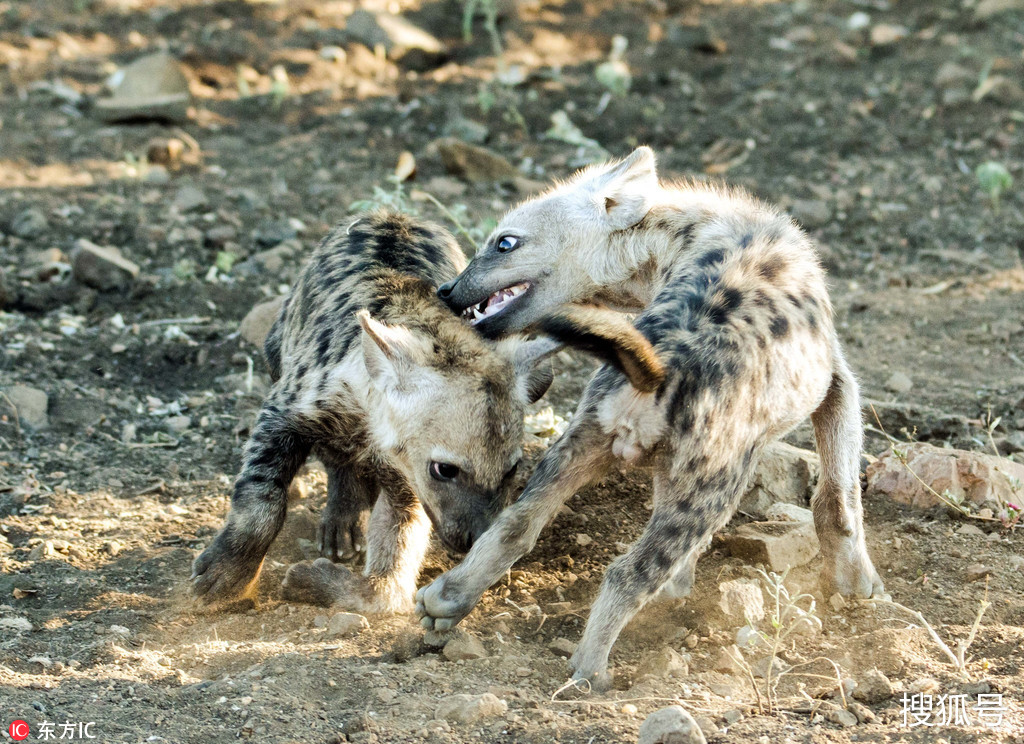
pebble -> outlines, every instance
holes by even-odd
[[[726,724],[730,725],[734,724],[742,719],[744,715],[743,711],[739,709],[730,709],[723,714],[723,718]]]
[[[207,196],[203,190],[192,184],[185,184],[179,189],[172,202],[172,206],[182,213],[199,209],[208,205],[209,201]]]
[[[904,394],[910,392],[913,388],[913,382],[911,378],[900,370],[892,374],[886,381],[884,385],[887,390],[900,394]]]
[[[640,667],[641,671],[659,677],[686,677],[689,673],[688,660],[672,648],[666,647],[647,655]]]
[[[254,306],[241,322],[239,329],[241,336],[252,345],[262,349],[266,337],[269,333],[271,327],[279,314],[285,298],[281,296]]]
[[[14,385],[2,391],[16,411],[20,425],[31,430],[40,430],[49,427],[48,408],[48,396],[43,390],[23,385]]]
[[[473,724],[486,719],[504,716],[508,709],[507,702],[500,699],[492,693],[485,693],[481,695],[461,694],[452,695],[441,700],[435,711],[435,718],[452,722],[468,724]]]
[[[124,551],[124,547],[118,540],[109,540],[104,543],[103,548],[108,555],[115,557]]]
[[[745,672],[737,660],[743,657],[735,645],[731,645],[720,649],[715,659],[713,667],[715,671],[728,674],[741,674]]]
[[[823,227],[831,221],[833,214],[831,209],[824,200],[809,200],[799,199],[794,201],[790,208],[790,212],[794,219],[807,228],[814,229]]]
[[[681,706],[673,705],[651,713],[640,726],[638,734],[638,744],[706,744],[706,738],[700,727],[690,714]]]
[[[0,629],[22,632],[29,632],[33,630],[33,626],[27,618],[19,617],[5,617],[0,619]]]
[[[913,694],[916,693],[929,694],[934,693],[939,691],[940,685],[938,681],[932,678],[921,678],[910,684],[908,691]]]
[[[576,544],[582,547],[586,547],[593,543],[593,538],[589,535],[585,533],[580,533],[576,535]]]
[[[848,710],[856,716],[858,722],[862,724],[875,722],[877,718],[873,712],[866,706],[861,703],[852,701],[848,703]]]
[[[71,257],[73,276],[78,282],[102,291],[106,291],[124,287],[139,275],[140,269],[138,265],[122,256],[117,248],[99,246],[83,238],[77,240]]]
[[[621,706],[621,713],[625,715],[631,716],[635,716],[638,712],[637,706],[631,703],[626,703]]]
[[[565,638],[560,637],[555,639],[548,644],[548,650],[557,656],[565,658],[571,657],[576,650],[577,644]]]
[[[379,46],[383,47],[388,57],[406,68],[422,72],[437,66],[447,57],[447,49],[439,39],[401,16],[382,12],[376,13],[360,8],[348,16],[345,28],[346,34],[372,50]]]
[[[330,638],[338,637],[342,637],[354,635],[370,627],[367,618],[359,614],[347,612],[341,612],[332,616],[328,622],[326,635]]]
[[[313,628],[326,628],[330,619],[325,615],[318,615],[314,617],[313,624]]]
[[[966,523],[956,530],[956,534],[967,536],[977,536],[981,537],[985,536],[985,532],[975,525],[970,523]]]
[[[979,563],[969,564],[966,570],[967,580],[968,582],[972,582],[982,580],[990,576],[993,572],[992,568],[991,568]]]
[[[907,28],[901,25],[891,24],[877,24],[870,29],[870,41],[873,46],[884,46],[892,44],[906,37],[908,33]]]
[[[758,584],[752,581],[744,580],[734,580],[719,583],[720,598],[718,606],[729,619],[746,622],[761,620],[765,615],[763,592]]]
[[[191,427],[192,421],[191,417],[186,415],[169,416],[165,421],[165,425],[170,432],[179,434],[185,432]]]
[[[844,709],[837,709],[829,712],[826,717],[828,721],[832,722],[845,728],[856,726],[858,722],[857,717],[849,711]]]
[[[11,222],[10,227],[12,233],[17,236],[22,238],[29,239],[37,237],[46,231],[48,227],[48,222],[46,217],[41,210],[34,208],[28,208],[17,214]]]
[[[454,636],[443,646],[442,654],[451,661],[480,659],[488,656],[487,651],[480,640],[463,629],[457,629]]]
[[[889,700],[894,694],[892,683],[885,674],[876,669],[871,669],[856,679],[857,684],[852,693],[853,698],[869,704],[877,704]]]

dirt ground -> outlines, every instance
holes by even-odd
[[[714,549],[699,562],[696,593],[681,606],[653,605],[628,627],[613,652],[616,686],[608,695],[556,692],[567,678],[566,660],[549,648],[556,639],[578,640],[606,564],[641,531],[651,504],[647,474],[629,471],[578,495],[506,581],[492,589],[462,626],[484,641],[487,657],[454,662],[425,645],[412,617],[375,617],[356,637],[328,638],[325,609],[281,602],[278,585],[288,564],[310,557],[325,481],[315,464],[303,478],[309,495],[295,504],[265,567],[257,606],[233,612],[197,613],[185,591],[191,561],[222,524],[242,445],[266,384],[260,352],[240,338],[238,324],[254,303],[285,291],[319,236],[387,182],[403,150],[415,155],[418,171],[403,193],[430,190],[476,235],[521,195],[510,185],[461,181],[447,174],[431,142],[443,135],[476,136],[536,182],[571,173],[578,147],[546,135],[558,110],[614,156],[644,142],[656,148],[664,176],[714,172],[792,210],[820,242],[848,355],[889,433],[981,451],[989,448],[988,421],[998,449],[1020,461],[1024,444],[1024,11],[983,16],[970,0],[526,2],[502,4],[500,63],[479,20],[466,42],[457,1],[390,2],[449,47],[445,61],[412,71],[355,42],[341,30],[357,3],[115,0],[0,1],[0,257],[8,303],[0,318],[0,390],[19,383],[47,392],[49,427],[35,432],[9,415],[0,423],[0,697],[4,725],[25,718],[37,739],[41,722],[90,722],[103,742],[470,742],[632,742],[646,714],[678,700],[703,721],[710,742],[1024,742],[1024,537],[987,522],[971,535],[950,514],[866,499],[869,548],[895,601],[919,611],[950,646],[967,636],[982,599],[990,602],[960,676],[918,622],[889,607],[816,605],[823,629],[787,642],[780,655],[789,665],[824,657],[783,680],[779,711],[761,715],[749,680],[717,669],[738,628],[717,610],[720,581],[756,577],[753,568]],[[186,124],[102,124],[89,109],[115,66],[162,46],[182,61],[194,96],[194,114]],[[1000,725],[904,726],[903,693],[1003,695]],[[140,278],[103,293],[78,286],[59,265],[79,238],[118,248],[141,267]],[[837,677],[862,681],[875,668],[892,681],[893,693],[866,702],[875,720],[846,728],[835,721]],[[439,722],[434,711],[446,695],[489,692],[508,702],[506,713],[471,724]],[[595,73],[617,33],[628,37],[632,90],[607,99]],[[592,365],[562,356],[547,404],[568,417]],[[973,172],[984,161],[1003,163],[1018,180],[995,209]],[[152,140],[169,136],[186,142],[184,164],[164,170],[145,161]],[[662,675],[652,658],[670,647],[688,659],[688,674]],[[816,560],[789,575],[789,586],[816,593]],[[435,550],[420,581],[424,584],[451,564]],[[431,202],[412,198],[407,205],[442,223],[448,219]],[[501,65],[523,73],[512,87],[492,82]],[[229,273],[210,271],[221,252],[238,257]],[[271,70],[287,72],[288,91],[274,95]],[[869,433],[868,453],[883,453],[885,441]],[[809,447],[809,429],[799,429],[790,440]],[[967,569],[978,562],[991,571],[983,581]]]

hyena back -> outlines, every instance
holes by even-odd
[[[632,387],[618,370],[604,366],[591,380],[568,431],[543,457],[522,495],[477,542],[462,564],[419,592],[417,609],[427,627],[449,628],[471,610],[484,590],[533,546],[542,528],[575,491],[606,473],[619,460],[649,459],[654,467],[654,511],[642,537],[609,568],[572,665],[576,676],[606,685],[608,653],[625,623],[658,592],[682,597],[690,590],[696,558],[712,536],[732,515],[763,448],[811,416],[822,461],[822,476],[812,505],[823,558],[823,591],[866,597],[883,588],[865,547],[858,476],[862,434],[857,384],[840,350],[824,276],[810,240],[788,217],[740,192],[696,184],[660,184],[650,149],[640,148],[623,162],[590,169],[508,213],[461,276],[441,288],[440,295],[487,336],[500,336],[534,324],[551,308],[566,303],[597,303],[640,313],[634,325],[653,345],[667,373],[655,391]]]

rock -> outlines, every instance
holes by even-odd
[[[577,648],[577,644],[565,638],[560,637],[555,639],[548,644],[548,650],[558,656],[565,658],[571,657]]]
[[[34,208],[28,208],[16,215],[11,222],[10,227],[11,232],[18,237],[27,239],[31,239],[37,237],[46,231],[48,227],[48,222],[46,217],[41,210]]]
[[[808,200],[798,199],[793,202],[790,208],[790,213],[797,222],[810,229],[815,229],[823,227],[831,221],[833,215],[832,210],[824,200]]]
[[[330,638],[352,636],[370,627],[367,618],[359,614],[347,612],[341,612],[333,615],[328,622],[327,626],[326,635]]]
[[[205,232],[204,237],[205,244],[215,247],[222,247],[229,242],[236,240],[238,236],[236,228],[229,224],[222,224],[211,228]]]
[[[274,247],[298,237],[299,231],[295,223],[290,219],[265,220],[254,230],[253,237],[256,243],[266,248]]]
[[[191,427],[192,421],[191,417],[186,415],[169,416],[165,421],[166,428],[173,433],[178,434],[185,432]]]
[[[443,138],[435,143],[445,168],[448,173],[474,183],[514,182],[522,177],[521,173],[507,160],[488,149],[452,138]]]
[[[465,194],[467,187],[464,182],[448,176],[435,176],[428,181],[424,186],[425,191],[441,200],[458,198]]]
[[[732,620],[737,620],[747,624],[763,619],[765,615],[764,600],[762,590],[756,582],[743,580],[733,580],[719,584],[720,597],[718,605],[725,615]]]
[[[715,658],[713,669],[724,674],[739,675],[745,674],[743,667],[738,660],[743,657],[737,646],[734,645],[721,648]]]
[[[767,679],[769,670],[771,670],[772,679],[777,679],[782,673],[786,669],[786,665],[778,656],[762,658],[751,664],[751,671],[754,677],[760,679]]]
[[[191,184],[185,184],[179,189],[172,202],[172,206],[176,208],[180,213],[188,212],[194,210],[207,206],[208,202],[208,198],[203,190],[196,186]]]
[[[719,728],[712,718],[708,716],[696,716],[694,719],[704,736],[707,737],[719,732]]]
[[[940,66],[933,80],[935,86],[941,89],[946,89],[977,84],[978,75],[970,70],[951,61],[947,61]]]
[[[679,678],[686,677],[689,673],[688,661],[680,654],[672,648],[665,647],[646,656],[639,668],[639,672],[650,674],[660,678],[672,677]]]
[[[44,391],[20,384],[4,389],[3,393],[7,400],[0,399],[0,407],[9,402],[14,408],[21,426],[30,430],[40,430],[49,427],[48,410],[48,396]]]
[[[913,380],[907,375],[900,371],[896,371],[885,381],[884,386],[887,390],[900,394],[904,394],[910,392],[913,388]]]
[[[445,137],[450,137],[470,143],[479,145],[486,141],[490,133],[488,127],[484,124],[466,118],[461,116],[456,116],[445,123],[442,132]]]
[[[994,572],[991,568],[979,563],[969,564],[966,570],[967,582],[973,582],[982,580],[990,576]]]
[[[745,560],[752,564],[763,563],[771,570],[780,573],[787,569],[802,565],[810,561],[817,553],[819,546],[813,523],[799,522],[756,522],[742,525],[736,529],[734,533],[721,536],[721,542],[731,555]]]
[[[844,709],[837,709],[829,712],[826,717],[828,721],[832,722],[845,728],[856,726],[858,722],[857,717],[849,711]]]
[[[0,619],[0,628],[7,631],[26,632],[30,632],[34,629],[31,623],[27,618],[21,617],[4,617]]]
[[[442,649],[453,636],[455,631],[439,631],[431,629],[424,632],[422,640],[424,645],[433,648]]]
[[[983,537],[985,536],[985,532],[975,525],[970,523],[966,523],[956,530],[956,534],[966,536]]]
[[[877,704],[889,700],[894,694],[892,683],[885,674],[876,669],[872,669],[856,679],[857,684],[852,694],[854,698],[868,704]]]
[[[122,256],[117,248],[99,246],[85,239],[78,239],[71,255],[73,277],[80,283],[102,291],[123,288],[139,275],[140,269],[138,265]]]
[[[940,504],[939,500],[915,478],[914,473],[940,495],[947,491],[953,499],[981,504],[987,501],[1016,503],[1020,496],[1013,482],[1024,482],[1024,465],[1006,459],[958,449],[945,449],[922,443],[899,445],[906,457],[906,465],[890,450],[867,466],[867,497],[886,496],[898,502],[921,508],[930,508]]]
[[[674,705],[656,711],[648,716],[640,726],[638,734],[638,744],[706,744],[706,739],[701,729],[691,715],[682,706]]]
[[[435,711],[435,718],[457,723],[473,724],[486,719],[503,716],[507,712],[508,706],[506,702],[498,698],[493,693],[485,693],[481,695],[461,694],[451,695],[441,700]]]
[[[740,510],[759,517],[767,517],[767,511],[773,504],[782,503],[804,506],[809,503],[818,479],[820,470],[820,459],[816,453],[781,442],[777,442],[766,449],[760,460],[749,488],[741,501]]]
[[[239,327],[240,335],[248,342],[261,349],[268,334],[279,314],[284,303],[285,296],[278,297],[255,305],[242,321]]]
[[[457,629],[455,635],[444,645],[442,654],[451,661],[479,659],[487,657],[487,652],[481,641],[473,635],[462,629]]]
[[[345,30],[348,35],[373,50],[378,46],[382,46],[390,59],[403,66],[412,70],[423,71],[436,67],[444,61],[448,53],[443,43],[429,33],[400,16],[387,13],[375,13],[361,9],[351,14],[347,19]]]
[[[852,701],[848,703],[848,710],[856,716],[858,722],[862,724],[873,723],[878,719],[873,712],[866,706],[861,703]]]
[[[293,258],[298,251],[298,247],[294,240],[288,240],[272,248],[254,254],[239,268],[243,270],[256,271],[257,273],[280,274],[284,268],[287,261]]]
[[[188,118],[188,109],[191,99],[188,82],[178,62],[166,52],[156,52],[139,58],[115,73],[112,96],[96,101],[94,108],[99,118],[107,122],[116,122],[132,120],[152,120],[182,122]]]
[[[742,710],[734,708],[726,711],[722,716],[727,726],[730,726],[741,720],[745,716]]]
[[[1024,0],[982,0],[974,7],[974,16],[980,20],[985,20],[1002,13],[1015,10],[1019,11],[1024,10]]]
[[[589,535],[585,533],[578,533],[576,536],[576,544],[582,547],[586,547],[593,543],[593,538]]]
[[[901,40],[907,36],[908,32],[907,28],[901,25],[891,24],[877,24],[870,29],[869,38],[872,45],[878,47],[891,45]]]
[[[795,522],[804,523],[813,523],[813,512],[809,509],[798,506],[788,503],[777,503],[769,507],[765,514],[767,521]]]

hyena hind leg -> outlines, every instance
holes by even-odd
[[[403,505],[396,505],[390,494],[384,493],[376,501],[369,522],[366,566],[362,576],[325,558],[295,564],[289,568],[282,585],[282,592],[285,599],[367,613],[407,612],[412,609],[416,583],[429,543],[430,523],[418,501],[403,500]]]
[[[335,562],[352,558],[366,550],[368,526],[372,507],[380,489],[375,480],[359,476],[349,468],[328,466],[327,471],[327,500],[317,530],[317,549],[323,557]]]
[[[611,682],[608,660],[611,649],[620,632],[634,615],[656,595],[685,596],[691,588],[696,560],[713,533],[724,525],[734,512],[755,460],[754,452],[750,449],[720,471],[709,473],[689,472],[677,479],[656,477],[655,509],[642,535],[629,552],[612,563],[605,575],[598,598],[594,604],[581,641],[570,662],[574,679],[586,679],[597,690],[607,689]]]
[[[837,592],[842,595],[865,598],[884,593],[883,584],[867,552],[863,522],[859,473],[863,434],[857,383],[840,353],[826,398],[811,416],[821,463],[821,476],[812,504],[816,530],[824,563],[821,578],[822,593],[826,598]]]

